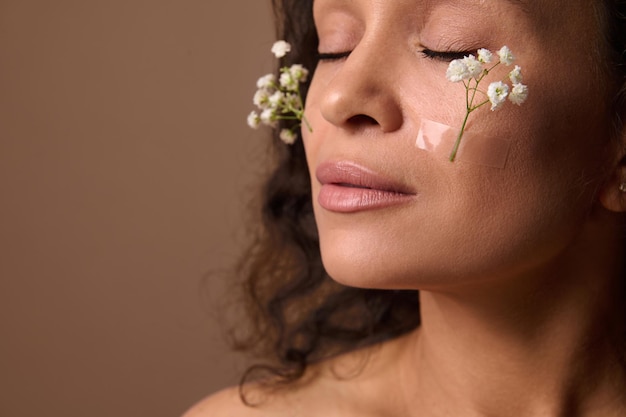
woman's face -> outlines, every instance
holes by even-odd
[[[598,61],[599,32],[591,0],[314,0],[314,12],[321,54],[339,54],[320,61],[312,80],[306,104],[306,116],[314,131],[302,130],[312,181],[313,201],[325,267],[333,278],[348,285],[383,288],[436,288],[474,279],[488,279],[536,270],[558,261],[575,240],[581,238],[597,203],[597,192],[607,177],[610,157],[609,118]],[[465,115],[465,90],[462,84],[449,82],[445,76],[449,57],[430,58],[424,50],[468,54],[482,47],[495,51],[507,44],[521,67],[530,96],[521,107],[508,103],[495,113],[486,105],[471,114],[466,132],[484,139],[484,153],[502,139],[510,144],[504,169],[459,160],[454,162],[414,145],[423,119],[459,128]],[[512,67],[498,66],[483,84],[504,79]]]

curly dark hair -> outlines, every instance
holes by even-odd
[[[248,312],[253,321],[252,336],[242,345],[269,360],[266,364],[253,366],[243,376],[240,388],[244,388],[246,382],[269,376],[273,382],[291,382],[302,377],[308,365],[335,355],[399,336],[414,329],[420,324],[418,291],[361,289],[340,285],[330,278],[322,265],[316,226],[313,214],[310,180],[302,141],[298,140],[293,146],[286,147],[275,134],[273,141],[273,153],[275,166],[262,191],[262,226],[253,243],[245,254],[239,272],[245,276]],[[313,23],[312,8],[313,0],[272,0],[277,22],[277,37],[292,44],[292,50],[281,64],[288,65],[299,63],[310,69],[316,68],[318,37]],[[607,68],[614,76],[619,93],[615,97],[616,128],[622,128],[622,120],[619,116],[626,107],[626,0],[604,0],[605,7],[598,7],[598,18],[606,28],[606,43],[610,58]],[[293,121],[283,121],[280,128],[294,128]],[[309,84],[304,84],[302,93],[305,98]]]

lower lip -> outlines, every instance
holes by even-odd
[[[390,191],[361,188],[356,188],[332,184],[324,184],[321,188],[318,197],[318,201],[321,207],[327,210],[335,212],[347,213],[384,208],[407,203],[415,197],[414,195],[398,193]]]

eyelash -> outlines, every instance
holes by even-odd
[[[435,51],[427,49],[423,49],[420,53],[425,57],[429,59],[442,61],[449,62],[455,59],[461,59],[475,52],[476,51]],[[331,53],[318,53],[317,56],[318,61],[336,61],[341,60],[346,58],[350,55],[351,51],[343,51],[345,52]]]
[[[331,53],[318,53],[317,56],[318,61],[335,61],[340,60],[346,58],[350,55],[351,51],[343,51],[345,52]]]
[[[449,62],[456,59],[461,59],[471,54],[475,54],[475,51],[436,51],[425,49],[419,52],[429,59],[444,61]]]

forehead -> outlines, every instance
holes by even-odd
[[[448,7],[459,10],[465,10],[475,13],[483,12],[493,17],[490,24],[496,27],[503,25],[502,21],[497,18],[507,15],[517,15],[520,20],[526,20],[534,26],[538,32],[543,32],[547,34],[572,27],[574,31],[588,29],[584,32],[578,33],[578,37],[584,36],[589,37],[600,27],[599,11],[604,7],[605,0],[313,0],[313,5],[316,15],[334,10],[340,10],[357,14],[364,14],[368,11],[372,11],[378,15],[389,13],[393,10],[401,10],[413,16],[424,17],[434,10]]]
[[[602,0],[313,0],[312,2],[314,7],[354,7],[358,6],[363,7],[388,7],[411,6],[418,8],[430,8],[442,5],[453,5],[459,7],[487,7],[501,4],[513,6],[527,13],[536,12],[540,10],[557,10],[569,6],[578,9],[581,14],[585,12],[584,6],[590,6],[595,5],[600,6],[605,2]]]

